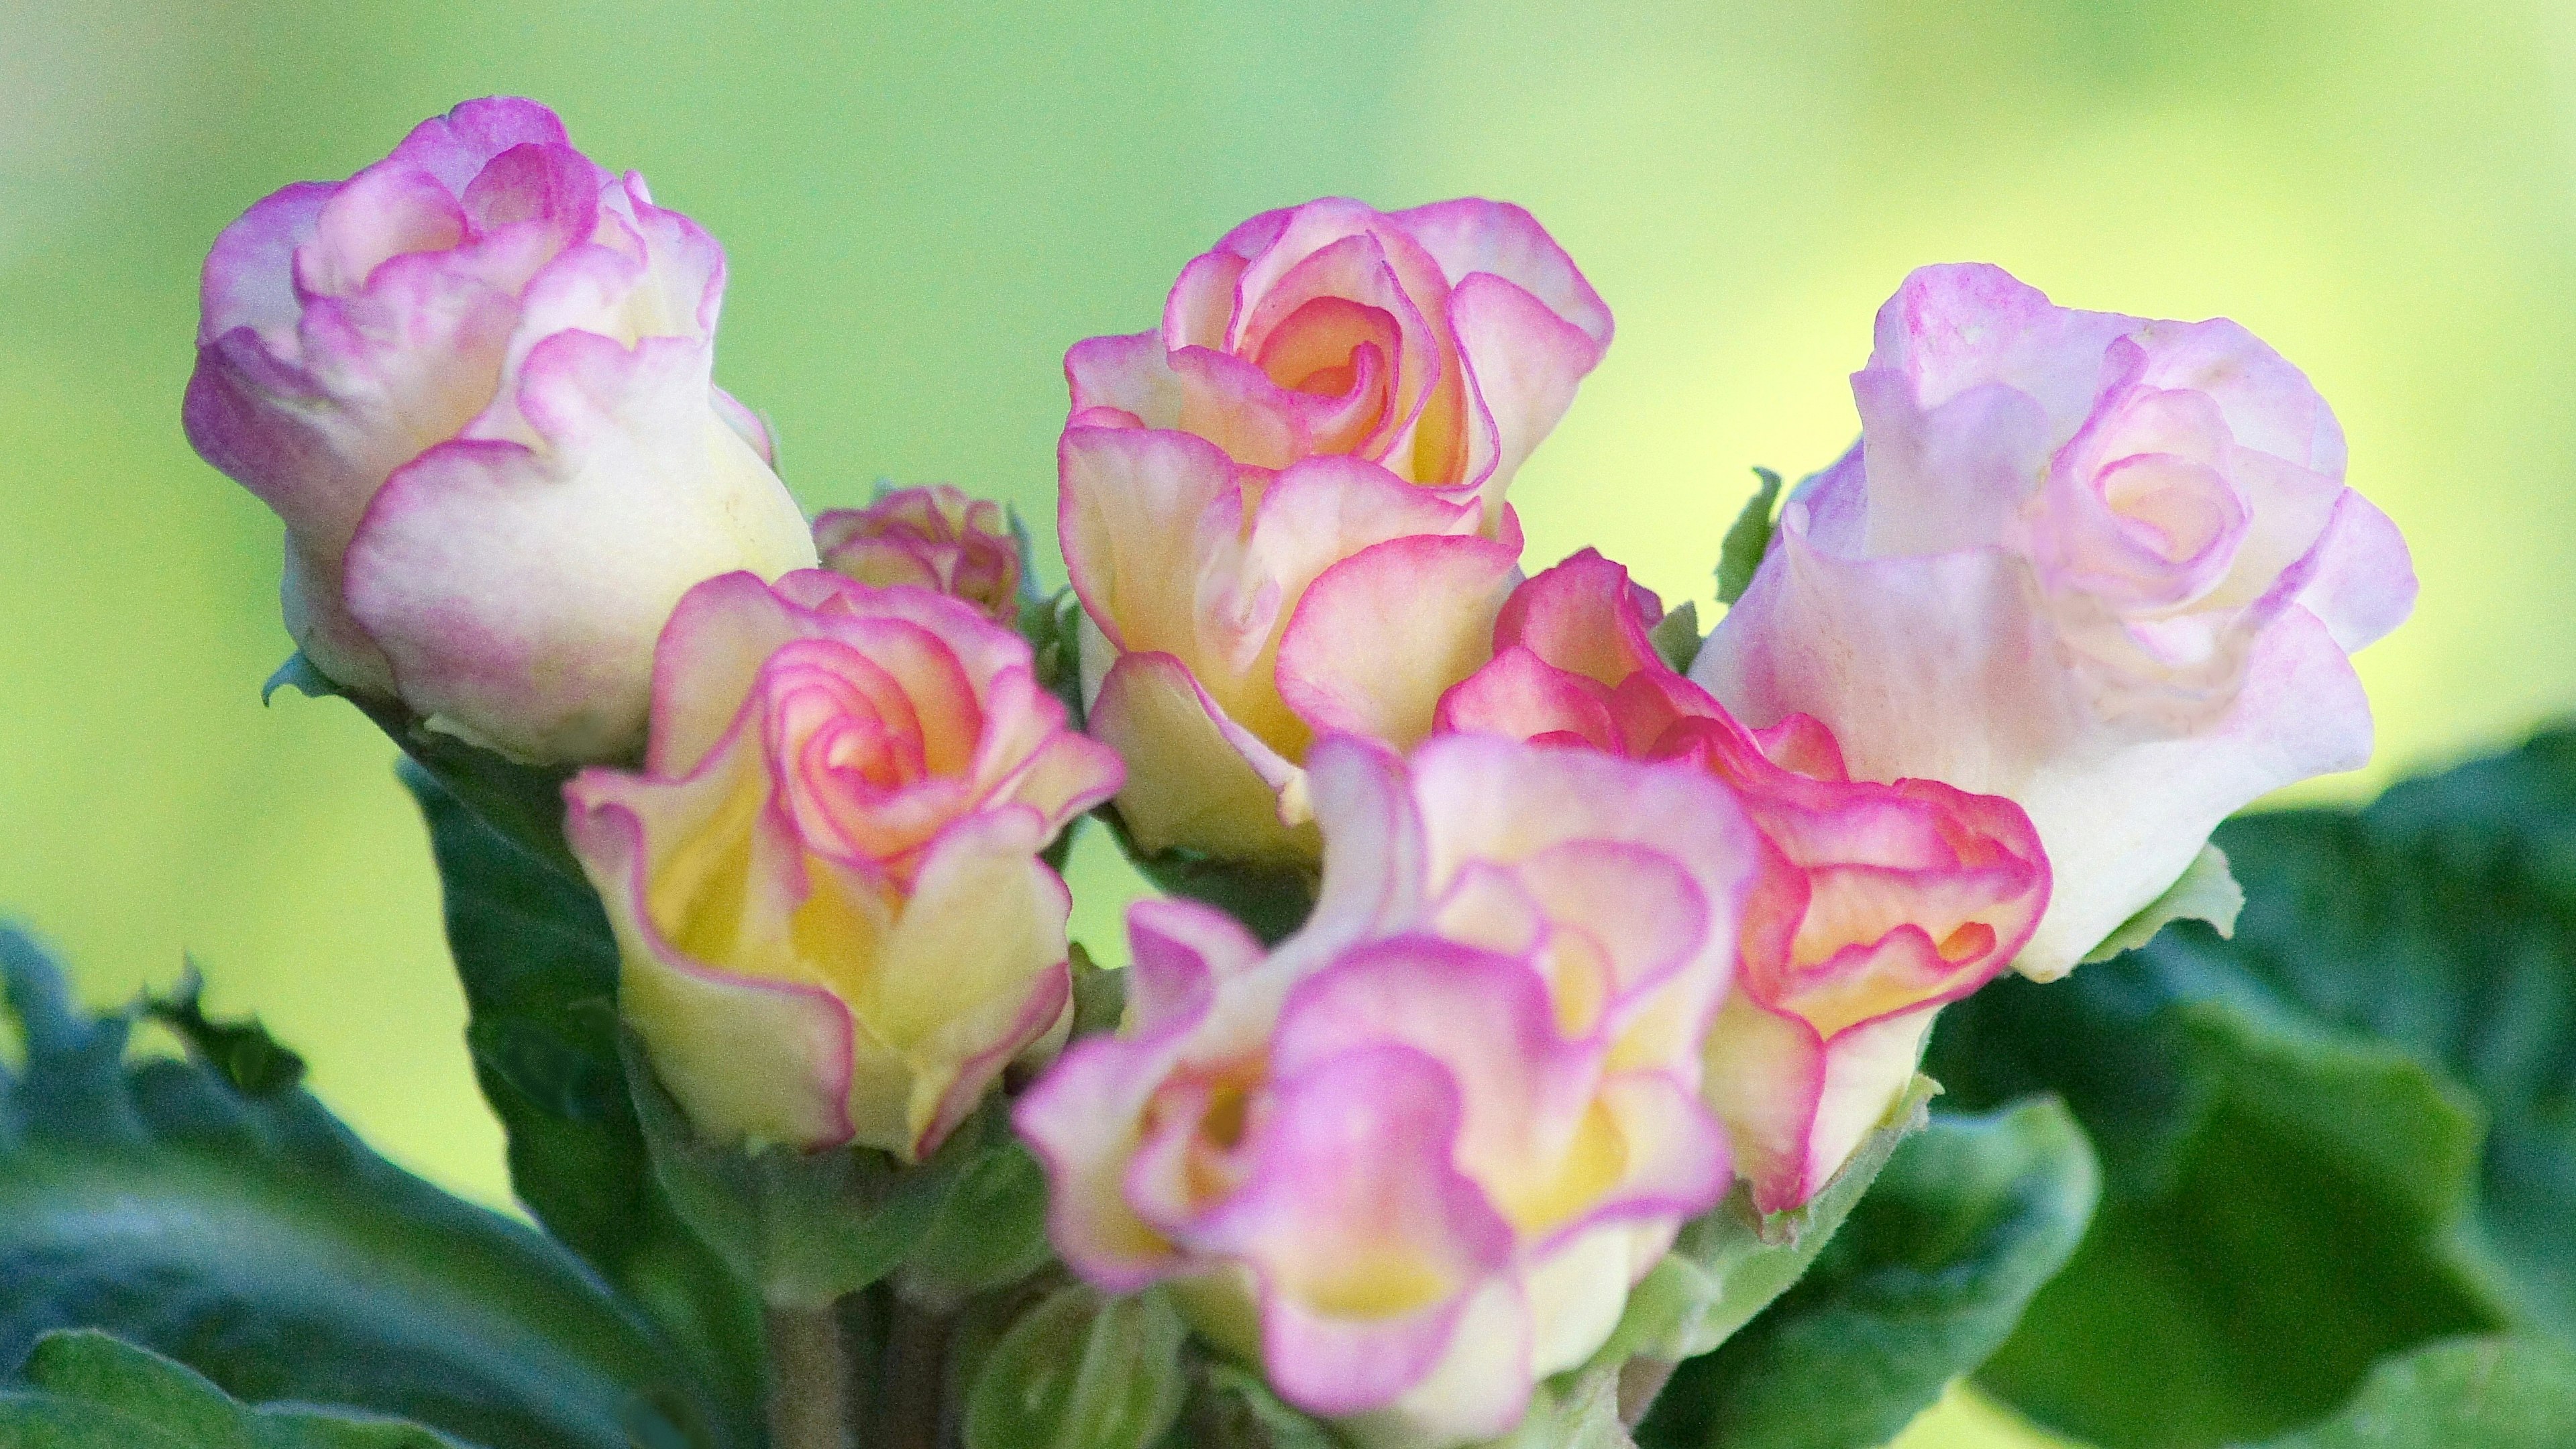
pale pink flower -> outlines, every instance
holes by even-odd
[[[1502,1433],[1520,1418],[1536,1381],[1586,1360],[1610,1335],[1632,1285],[1665,1253],[1681,1223],[1718,1202],[1729,1180],[1724,1137],[1700,1096],[1701,1037],[1727,987],[1758,844],[1726,792],[1700,772],[1464,735],[1429,741],[1409,761],[1345,735],[1315,747],[1312,784],[1326,851],[1322,899],[1305,929],[1268,954],[1229,917],[1187,902],[1134,907],[1131,1018],[1122,1035],[1078,1041],[1020,1103],[1018,1123],[1048,1168],[1054,1241],[1075,1271],[1112,1292],[1167,1280],[1203,1334],[1263,1369],[1284,1397],[1365,1442],[1444,1446]]]
[[[256,205],[219,237],[205,265],[198,359],[183,414],[197,451],[272,506],[288,528],[283,598],[288,627],[310,662],[343,687],[401,702],[436,725],[527,759],[604,759],[630,753],[644,729],[653,642],[677,598],[699,580],[742,568],[770,576],[815,562],[803,516],[772,470],[764,427],[710,381],[724,270],[721,248],[685,216],[653,205],[640,175],[607,173],[571,146],[555,114],[532,102],[493,98],[421,123],[390,156],[344,182],[291,185]]]
[[[1691,673],[1747,721],[1765,725],[1802,712],[1829,724],[1856,776],[1932,778],[2019,802],[2045,842],[2056,880],[2047,915],[2015,964],[2040,980],[2061,975],[2177,880],[2224,816],[2280,785],[2365,763],[2372,745],[2369,705],[2347,657],[2403,621],[2416,593],[2406,547],[2390,519],[2344,483],[2345,442],[2332,413],[2300,372],[2234,322],[2172,323],[2060,308],[1995,267],[1951,266],[1919,270],[1880,312],[1871,364],[1852,379],[1862,418],[1861,443],[1794,493],[1751,589],[1717,626]]]

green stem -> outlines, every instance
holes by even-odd
[[[844,1424],[848,1388],[837,1317],[832,1307],[792,1307],[772,1305],[763,1312],[770,1373],[768,1420],[772,1449],[846,1449]]]
[[[1639,1425],[1678,1367],[1676,1362],[1661,1358],[1638,1356],[1630,1359],[1622,1366],[1617,1387],[1619,1414],[1622,1422],[1632,1429]]]
[[[947,1362],[953,1319],[914,1304],[895,1293],[892,1298],[883,1373],[883,1412],[872,1440],[872,1449],[942,1449],[947,1436]]]

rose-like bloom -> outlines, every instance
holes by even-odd
[[[1744,728],[1715,699],[1667,666],[1648,640],[1661,605],[1619,566],[1588,549],[1518,588],[1497,622],[1495,660],[1442,699],[1440,725],[1644,759],[1688,760],[1726,784],[1763,838],[1763,874],[1747,905],[1736,984],[1706,1041],[1707,1089],[1762,1213],[1797,1207],[1823,1186],[1911,1081],[1937,1010],[2001,973],[2037,926],[2049,894],[2049,865],[2027,816],[2011,802],[1913,778],[1880,783],[1850,779],[1832,733],[1812,718],[1792,715],[1759,734]]]
[[[1609,312],[1556,243],[1519,208],[1467,199],[1384,215],[1352,201],[1327,200],[1252,218],[1182,271],[1157,332],[1084,341],[1066,357],[1073,409],[1060,449],[1060,536],[1088,621],[1082,670],[1092,730],[1136,765],[1119,811],[1143,848],[1189,847],[1222,858],[1311,867],[1320,849],[1307,818],[1301,763],[1312,739],[1339,730],[1406,747],[1426,734],[1438,694],[1482,662],[1494,615],[1516,567],[1520,532],[1503,494],[1514,471],[1557,421],[1611,337]]]
[[[935,1148],[1011,1061],[1052,1051],[1068,1018],[1067,892],[1036,855],[1074,815],[1115,791],[1121,766],[1110,752],[1068,729],[1062,705],[1035,682],[1029,645],[960,601],[913,588],[876,589],[810,569],[767,585],[751,574],[725,575],[694,588],[675,610],[657,651],[649,751],[642,773],[592,768],[567,785],[568,837],[607,908],[623,961],[619,1004],[665,1087],[710,1140],[820,1147],[853,1142],[915,1159]]]
[[[1262,1368],[1285,1399],[1371,1443],[1447,1445],[1502,1433],[1520,1418],[1536,1380],[1584,1361],[1607,1339],[1633,1284],[1664,1254],[1681,1222],[1718,1202],[1730,1179],[1722,1131],[1700,1098],[1701,1037],[1727,987],[1758,842],[1725,790],[1699,772],[1469,735],[1430,740],[1406,764],[1371,743],[1340,735],[1317,745],[1310,770],[1326,853],[1322,895],[1310,924],[1268,955],[1229,917],[1189,902],[1151,902],[1130,912],[1135,979],[1123,1034],[1079,1041],[1021,1101],[1016,1120],[1048,1169],[1053,1240],[1075,1271],[1111,1292],[1168,1280],[1202,1334]]]
[[[1750,590],[1716,628],[1691,673],[1747,721],[1761,726],[1804,712],[1829,724],[1857,776],[1924,776],[2018,801],[2036,825],[2056,875],[2049,912],[2015,964],[2039,980],[2061,975],[2178,878],[2221,818],[2274,787],[2365,763],[2372,739],[2368,703],[2347,656],[2395,627],[2411,609],[2415,586],[2406,547],[2390,519],[2344,483],[2345,443],[2333,415],[2302,374],[2234,322],[2171,323],[2059,308],[1994,267],[1956,266],[1917,271],[1878,315],[1875,352],[1854,381],[1863,437],[1842,460],[1795,491]]]
[[[219,237],[204,267],[198,360],[183,409],[187,434],[201,455],[268,503],[288,528],[283,600],[288,627],[308,660],[341,686],[403,703],[440,726],[527,759],[607,759],[631,752],[644,728],[654,639],[683,591],[712,575],[746,568],[771,577],[816,558],[802,515],[770,467],[766,431],[710,380],[724,272],[721,248],[685,216],[653,206],[640,175],[611,176],[569,145],[559,119],[531,101],[474,101],[418,126],[391,155],[343,183],[291,185],[256,205]]]
[[[1303,764],[1310,743],[1330,731],[1360,734],[1403,748],[1426,736],[1439,694],[1485,659],[1494,615],[1515,577],[1520,538],[1508,509],[1504,539],[1483,536],[1475,503],[1453,503],[1355,458],[1312,457],[1276,473],[1239,466],[1211,443],[1187,433],[1074,426],[1061,439],[1061,536],[1073,586],[1087,611],[1081,662],[1091,731],[1133,766],[1117,807],[1137,843],[1149,852],[1182,845],[1225,859],[1311,866],[1320,850],[1309,816]]]
[[[866,584],[913,585],[965,599],[999,622],[1016,623],[1024,565],[1019,542],[1002,506],[942,484],[889,491],[865,509],[827,511],[815,521],[814,534],[822,565]]]
[[[1266,213],[1242,223],[1184,269],[1170,292],[1158,330],[1081,342],[1065,359],[1076,423],[1185,430],[1213,441],[1240,464],[1274,470],[1318,454],[1359,457],[1456,501],[1478,501],[1488,533],[1500,527],[1504,491],[1517,468],[1559,420],[1613,336],[1609,311],[1556,241],[1520,207],[1464,198],[1391,214],[1335,197]]]

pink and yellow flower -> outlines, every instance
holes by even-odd
[[[1745,911],[1741,970],[1707,1039],[1705,1092],[1723,1120],[1760,1212],[1800,1205],[1829,1180],[1909,1083],[1938,1007],[1968,994],[2003,970],[2036,927],[2050,892],[2050,867],[2027,817],[2011,802],[1924,780],[1853,781],[1833,735],[1814,719],[1790,715],[1769,731],[1747,731],[1710,696],[1662,662],[1647,636],[1661,606],[1619,566],[1588,550],[1524,583],[1500,615],[1494,661],[1442,699],[1441,726],[1646,759],[1687,760],[1725,784],[1763,837],[1763,873]]]
[[[1018,539],[1001,504],[971,497],[953,486],[942,484],[888,491],[867,508],[827,511],[814,522],[815,541],[823,566],[864,583],[883,586],[909,585],[963,598],[999,623],[1016,623],[1025,566]]]
[[[2012,799],[2027,811],[2052,859],[2058,887],[2017,968],[2041,980],[2062,974],[2178,879],[2221,818],[2277,786],[2365,763],[2372,743],[2369,705],[2347,656],[2394,628],[2410,611],[2416,587],[2404,542],[2388,518],[2344,483],[2345,441],[2330,409],[2298,371],[2234,322],[2176,323],[2060,308],[1992,266],[1919,270],[1879,313],[1872,360],[1852,381],[1863,421],[1860,444],[1794,493],[1752,587],[1712,633],[1691,674],[1748,721],[1766,724],[1804,713],[1828,723],[1858,775],[1917,775]]]
[[[915,1159],[936,1147],[1011,1062],[1051,1052],[1068,1020],[1067,892],[1037,854],[1077,814],[1116,790],[1121,766],[1109,751],[1068,729],[1062,705],[1036,683],[1028,644],[959,600],[908,587],[878,589],[812,569],[766,584],[750,574],[723,575],[689,592],[673,615],[657,652],[650,749],[642,772],[592,768],[568,785],[568,835],[606,906],[622,952],[621,1012],[647,1047],[657,1076],[708,1139],[814,1147],[854,1143]]]
[[[1348,200],[1324,200],[1248,220],[1181,273],[1158,331],[1079,343],[1066,358],[1073,410],[1060,447],[1060,538],[1088,619],[1083,674],[1092,730],[1137,766],[1118,808],[1145,850],[1182,846],[1222,857],[1311,866],[1319,847],[1308,821],[1302,763],[1315,737],[1344,730],[1404,748],[1425,735],[1438,694],[1483,662],[1492,620],[1516,570],[1520,532],[1503,495],[1513,473],[1559,418],[1612,335],[1609,313],[1556,243],[1518,208],[1467,199],[1385,215]]]
[[[1321,902],[1306,928],[1268,954],[1230,918],[1188,902],[1147,902],[1130,913],[1136,973],[1124,1033],[1077,1043],[1022,1100],[1017,1120],[1049,1171],[1053,1236],[1069,1265],[1112,1292],[1168,1280],[1204,1335],[1262,1368],[1284,1397],[1370,1443],[1452,1445],[1510,1429],[1539,1379],[1582,1362],[1608,1338],[1632,1285],[1661,1257],[1682,1222],[1718,1202],[1729,1180],[1723,1134],[1700,1097],[1701,1037],[1727,987],[1759,845],[1727,793],[1699,772],[1465,735],[1429,741],[1409,761],[1342,735],[1317,744],[1310,767],[1326,853]]]
[[[803,517],[769,465],[770,441],[756,418],[711,383],[713,344],[725,278],[721,248],[685,216],[654,206],[640,175],[612,176],[573,148],[555,114],[532,102],[494,98],[421,123],[389,156],[343,183],[291,185],[256,205],[220,236],[205,264],[198,360],[183,409],[188,436],[201,454],[273,507],[289,531],[283,597],[288,627],[310,662],[345,688],[401,701],[434,724],[527,759],[606,759],[630,753],[644,730],[654,641],[680,594],[707,577],[744,568],[770,576],[815,562]]]
[[[1306,457],[1340,455],[1365,460],[1456,501],[1477,501],[1488,533],[1500,528],[1503,495],[1514,472],[1559,420],[1612,338],[1611,314],[1564,251],[1526,211],[1508,204],[1467,198],[1387,214],[1346,199],[1330,198],[1251,217],[1182,270],[1156,331],[1085,341],[1065,360],[1076,424],[1182,430],[1209,439],[1240,465],[1276,471]]]

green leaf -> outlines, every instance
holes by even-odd
[[[180,1361],[244,1400],[337,1403],[411,1418],[496,1449],[623,1448],[639,1433],[657,1444],[737,1442],[726,1419],[679,1362],[670,1342],[561,1247],[517,1223],[450,1197],[374,1155],[300,1088],[251,1097],[204,1062],[124,1061],[131,1016],[86,1017],[72,1008],[58,971],[25,937],[0,928],[0,971],[26,1047],[24,1070],[0,1083],[0,1363],[16,1363],[45,1331],[70,1326],[102,1327]]]
[[[1534,1391],[1533,1400],[1520,1425],[1511,1434],[1490,1442],[1486,1449],[1637,1449],[1620,1412],[1620,1370],[1616,1364],[1603,1364],[1574,1374],[1562,1375]]]
[[[539,1222],[655,1316],[739,1417],[752,1415],[761,1397],[758,1302],[682,1221],[655,1176],[620,1053],[616,1004],[618,953],[605,913],[585,879],[501,832],[415,761],[398,767],[423,812],[442,885],[446,931],[470,1011],[467,1039],[481,1091],[504,1127],[513,1188]]]
[[[965,1449],[1147,1449],[1177,1421],[1188,1387],[1182,1356],[1187,1330],[1159,1291],[1106,1299],[1085,1285],[1061,1289],[1021,1318],[986,1359],[970,1392],[963,1426]]]
[[[1676,673],[1687,673],[1702,646],[1703,636],[1698,622],[1696,601],[1686,600],[1666,613],[1650,632],[1649,641],[1660,659]]]
[[[2098,1192],[2098,1171],[2083,1134],[2061,1104],[2041,1098],[1981,1117],[1935,1115],[1928,1128],[1903,1143],[1798,1284],[1713,1354],[1684,1364],[1637,1434],[1647,1449],[1864,1449],[1885,1443],[2007,1338],[2034,1292],[2062,1266],[2082,1236]]]
[[[2576,1421],[2576,1351],[2550,1340],[2488,1338],[2445,1341],[2377,1364],[2352,1402],[2332,1420],[2269,1442],[2260,1449],[2565,1449]]]
[[[2182,920],[2206,921],[2221,938],[2230,937],[2246,899],[2242,886],[2233,878],[2225,852],[2213,844],[2204,846],[2175,883],[2154,901],[2129,918],[2084,959],[2082,964],[2096,964],[2148,943],[2167,925]]]
[[[1053,1259],[1046,1229],[1046,1179],[1035,1157],[1014,1138],[994,1143],[964,1169],[941,1209],[903,1263],[900,1287],[907,1299],[951,1309],[969,1296],[998,1289],[1037,1273]]]
[[[1631,1293],[1620,1323],[1594,1360],[1616,1365],[1633,1358],[1677,1362],[1705,1354],[1734,1335],[1802,1276],[1906,1138],[1923,1128],[1936,1084],[1918,1075],[1820,1192],[1797,1208],[1764,1217],[1752,1208],[1750,1185],[1740,1181],[1719,1208],[1685,1225],[1670,1252]]]
[[[168,1359],[92,1330],[52,1332],[38,1341],[22,1372],[26,1387],[0,1390],[0,1436],[17,1449],[464,1449],[460,1442],[418,1425],[388,1418],[336,1414],[302,1406],[253,1407],[243,1404],[197,1373]]]
[[[2063,1092],[2104,1151],[2107,1201],[2090,1240],[1986,1371],[1987,1382],[2037,1419],[2110,1445],[2202,1446],[2275,1434],[2335,1409],[2383,1355],[2442,1336],[2511,1327],[2576,1334],[2576,1061],[2576,735],[2562,728],[2506,755],[2398,786],[2364,811],[2306,810],[2241,817],[2217,833],[2249,898],[2231,941],[2193,924],[2045,989],[2007,980],[1944,1016],[1932,1067],[1970,1102],[2046,1087]],[[2141,1354],[2160,1364],[2152,1380],[2090,1369]]]
[[[1206,903],[1236,918],[1266,944],[1275,944],[1297,930],[1312,912],[1318,887],[1316,872],[1310,868],[1215,859],[1195,850],[1177,847],[1149,854],[1139,848],[1113,805],[1104,805],[1093,813],[1108,826],[1127,858],[1161,891]]]
[[[1755,468],[1759,485],[1723,538],[1717,572],[1717,600],[1730,606],[1737,602],[1749,586],[1769,546],[1774,529],[1774,516],[1783,483],[1779,474],[1767,468]]]
[[[1348,1449],[1344,1440],[1329,1427],[1284,1404],[1257,1374],[1229,1363],[1201,1358],[1195,1363],[1194,1384],[1181,1418],[1164,1437],[1157,1449]]]
[[[681,1109],[654,1077],[640,1045],[629,1034],[625,1041],[629,1078],[657,1181],[682,1220],[769,1304],[818,1307],[886,1278],[922,1245],[959,1181],[993,1152],[1016,1151],[997,1103],[988,1103],[964,1121],[926,1162],[908,1166],[885,1152],[855,1146],[806,1152],[779,1145],[753,1147],[713,1144],[698,1138]]]

